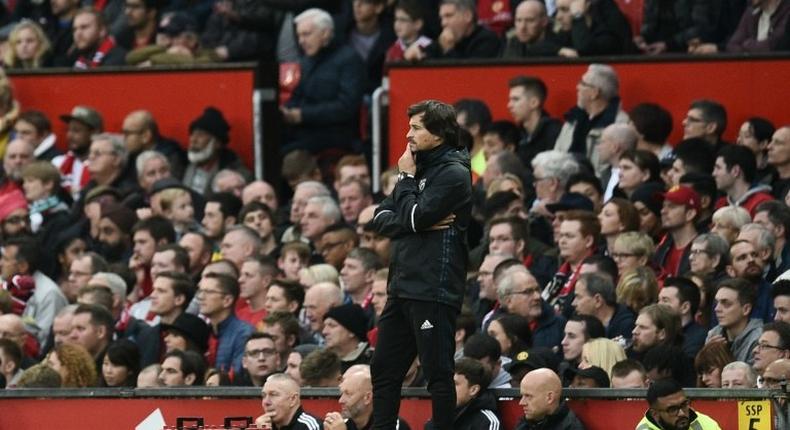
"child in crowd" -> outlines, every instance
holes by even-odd
[[[159,204],[163,216],[173,223],[178,240],[186,233],[200,230],[200,226],[194,218],[194,209],[191,196],[187,190],[180,188],[172,188],[161,191],[158,195]]]
[[[277,263],[278,267],[284,274],[285,279],[295,281],[299,281],[299,271],[309,264],[310,250],[308,245],[302,242],[288,242],[282,246],[281,253]]]
[[[420,50],[430,45],[432,41],[427,37],[420,34],[424,25],[423,16],[423,11],[419,2],[413,0],[409,1],[400,0],[395,9],[394,30],[398,39],[388,50],[386,56],[386,62],[397,61],[404,61],[406,50]]]

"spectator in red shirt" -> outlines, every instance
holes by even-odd
[[[276,262],[272,259],[250,256],[241,263],[239,282],[240,288],[240,299],[236,304],[236,313],[238,318],[249,323],[259,329],[263,327],[262,320],[267,314],[265,307],[267,293],[270,285],[278,273]]]
[[[420,34],[423,28],[424,23],[423,16],[424,12],[420,3],[416,1],[399,1],[395,9],[394,29],[397,39],[387,52],[386,57],[387,62],[404,60],[405,53],[410,50],[415,51],[415,54],[421,52],[425,48],[432,43],[431,39],[425,36]]]
[[[692,188],[677,185],[664,194],[664,201],[661,213],[662,227],[668,232],[659,245],[654,256],[654,264],[663,267],[669,276],[678,276],[689,271],[689,257],[692,241],[699,235],[694,223],[700,209],[700,197]]]

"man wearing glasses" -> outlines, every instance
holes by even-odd
[[[756,345],[753,350],[753,369],[759,374],[760,383],[768,365],[779,359],[786,359],[790,358],[790,324],[782,321],[777,321],[763,325],[763,332],[760,336]]]
[[[235,303],[240,293],[240,289],[237,279],[231,276],[223,274],[206,274],[200,282],[196,295],[198,300],[200,313],[209,319],[212,329],[212,333],[209,343],[209,363],[221,370],[239,372],[242,367],[242,357],[245,351],[245,341],[253,331],[253,327],[235,316]]]
[[[714,154],[726,144],[721,139],[727,125],[727,115],[726,110],[723,105],[715,101],[702,99],[692,102],[686,116],[682,122],[683,128],[683,139],[700,138],[706,141],[710,144]]]
[[[268,376],[282,369],[281,360],[280,356],[276,349],[274,340],[272,336],[266,333],[256,333],[251,334],[247,340],[242,361],[242,366],[244,370],[234,382],[234,385],[262,387]]]
[[[646,398],[650,406],[645,415],[635,428],[635,430],[686,430],[690,429],[709,430],[720,430],[718,423],[709,417],[692,409],[689,401],[678,382],[670,379],[663,379],[653,383],[648,389]]]
[[[497,285],[497,294],[502,305],[507,309],[508,313],[520,315],[536,326],[532,332],[534,347],[544,347],[551,348],[560,344],[564,336],[564,328],[566,321],[561,315],[556,315],[551,306],[542,299],[540,287],[534,276],[524,266],[514,266],[505,271]]]

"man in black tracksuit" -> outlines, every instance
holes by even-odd
[[[456,401],[453,379],[453,365],[455,322],[462,303],[467,265],[466,231],[471,218],[472,190],[469,156],[467,151],[459,146],[455,110],[449,105],[436,101],[426,101],[411,106],[408,111],[409,122],[408,145],[398,163],[399,179],[392,194],[381,203],[369,225],[377,232],[392,239],[392,253],[388,283],[388,301],[379,320],[378,342],[372,362],[374,397],[374,429],[394,429],[399,408],[401,387],[405,374],[417,353],[432,396],[433,422],[438,430],[451,429]]]
[[[478,360],[464,357],[458,360],[455,365],[455,386],[457,398],[457,404],[454,416],[453,429],[458,430],[497,430],[501,428],[501,423],[497,413],[497,400],[493,393],[485,389],[490,385],[492,377]],[[424,425],[424,430],[432,430],[436,428],[430,420]]]

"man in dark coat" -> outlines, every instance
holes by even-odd
[[[454,376],[457,401],[453,425],[454,430],[498,430],[501,426],[497,411],[496,397],[487,389],[491,380],[491,376],[479,361],[471,358],[462,358],[456,362]],[[425,430],[434,430],[433,421],[428,421],[425,426]]]
[[[584,430],[584,426],[561,398],[562,388],[560,379],[552,370],[545,368],[540,368],[527,373],[521,381],[520,390],[522,395],[519,405],[524,409],[524,414],[514,430]]]
[[[74,17],[73,26],[73,35],[74,45],[69,49],[65,64],[55,64],[78,69],[92,69],[105,66],[119,66],[125,64],[126,51],[115,43],[114,39],[109,36],[107,28],[100,14],[92,9],[80,9]]]
[[[400,174],[393,193],[381,203],[368,226],[377,232],[392,239],[388,300],[379,321],[378,342],[372,363],[374,391],[374,418],[377,428],[394,428],[397,417],[401,386],[410,364],[418,354],[432,396],[433,421],[438,429],[452,429],[455,395],[453,380],[455,323],[463,300],[469,250],[464,235],[471,221],[472,191],[469,155],[458,139],[459,129],[454,108],[442,102],[429,100],[412,105],[408,110],[409,122],[408,145],[398,163]]]
[[[557,33],[558,39],[564,48],[559,51],[560,56],[570,57],[604,55],[619,55],[631,53],[635,51],[631,36],[631,30],[627,20],[617,5],[614,0],[599,0],[595,1],[587,0],[578,1],[564,0],[556,0],[557,11],[555,17],[559,29]]]
[[[493,58],[498,56],[501,50],[501,41],[494,32],[477,24],[475,0],[444,0],[440,6],[439,13],[442,27],[442,31],[437,40],[426,48],[425,53],[429,58],[452,58],[456,59],[479,58]]]
[[[308,9],[294,19],[299,42],[305,54],[301,61],[301,79],[291,98],[281,110],[284,122],[289,126],[285,132],[285,144],[281,152],[285,154],[293,150],[300,149],[316,152],[332,148],[352,149],[358,138],[358,120],[362,97],[364,70],[362,61],[352,48],[333,43],[334,24],[330,15],[325,11],[318,9]]]

